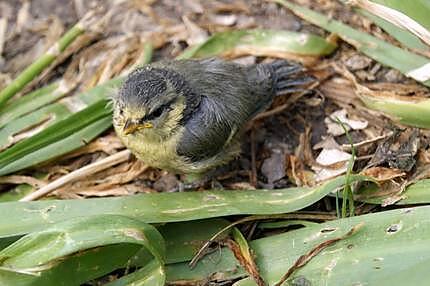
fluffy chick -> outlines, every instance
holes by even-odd
[[[240,153],[239,138],[245,124],[251,120],[254,116],[268,107],[276,95],[297,90],[299,86],[310,82],[311,78],[303,75],[303,69],[300,65],[282,60],[271,63],[247,66],[212,58],[199,60],[162,61],[144,66],[131,73],[127,78],[113,99],[114,115],[113,121],[116,132],[125,145],[140,159],[151,166],[182,174],[203,174],[212,169],[228,162]]]

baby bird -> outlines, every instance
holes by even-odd
[[[163,61],[150,64],[136,70],[129,75],[113,99],[114,114],[113,123],[117,134],[124,144],[140,159],[149,165],[180,174],[199,175],[226,163],[240,154],[239,138],[244,126],[257,114],[268,107],[276,95],[296,91],[303,85],[313,80],[309,77],[303,75],[303,69],[300,65],[283,60],[248,66],[213,58],[197,60],[179,60]]]

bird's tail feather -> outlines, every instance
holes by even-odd
[[[305,68],[301,65],[297,63],[284,60],[276,60],[270,64],[273,70],[274,76],[276,94],[278,95],[298,92],[305,91],[307,86],[311,83],[315,81],[315,78],[311,76],[305,74]]]

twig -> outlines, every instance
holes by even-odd
[[[112,166],[126,161],[130,158],[131,152],[128,150],[124,150],[122,151],[98,161],[83,167],[72,172],[50,183],[36,191],[24,197],[19,201],[31,201],[37,199],[50,193],[66,184],[106,169]]]
[[[281,286],[297,269],[302,267],[308,263],[311,259],[317,255],[323,250],[329,246],[352,235],[358,231],[365,223],[361,223],[351,228],[345,235],[340,237],[328,240],[321,243],[316,246],[307,253],[299,257],[296,261],[281,278],[278,282],[273,285],[275,286]]]

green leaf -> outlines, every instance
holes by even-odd
[[[34,151],[16,159],[0,169],[0,175],[8,174],[34,165],[40,163],[56,158],[61,155],[65,154],[85,145],[110,127],[111,127],[112,121],[111,116],[99,118],[100,119],[85,126],[85,125],[79,130],[74,133],[69,135],[63,139],[59,139],[48,145],[40,148]]]
[[[398,205],[428,204],[430,203],[430,179],[424,179],[414,183],[407,187],[405,191],[401,194],[396,195],[400,195],[399,200],[395,203]],[[360,201],[373,204],[381,204],[392,195],[378,195],[378,187],[374,185],[369,186],[365,186],[359,190],[358,196]]]
[[[425,65],[430,63],[430,59],[410,52],[404,49],[399,48],[395,46],[368,34],[354,29],[347,25],[328,17],[301,6],[297,5],[285,0],[273,0],[276,2],[290,9],[296,14],[305,20],[326,30],[336,34],[345,41],[353,46],[360,51],[377,61],[383,64],[396,69],[406,75]],[[430,80],[420,81],[425,85],[430,86]]]
[[[204,42],[196,46],[191,47],[182,53],[178,58],[182,59],[194,57],[207,57],[225,54],[233,55],[251,54],[259,56],[276,55],[286,55],[291,54],[311,56],[322,56],[330,54],[335,50],[336,46],[321,37],[309,34],[299,33],[286,31],[257,29],[255,30],[240,30],[217,33],[212,36]]]
[[[167,252],[166,263],[176,263],[191,260],[198,251],[212,236],[225,227],[229,225],[229,222],[223,219],[215,218],[217,219],[178,222],[174,223],[170,223],[156,227],[166,240],[166,254]],[[228,236],[229,232],[224,232],[217,238],[221,240]]]
[[[427,0],[416,0],[412,1],[396,0],[374,0],[372,1],[399,11],[413,19],[429,30],[430,30],[430,18],[428,17],[430,12],[430,2]]]
[[[263,229],[267,229],[286,228],[292,226],[296,226],[301,225],[306,227],[309,226],[313,226],[317,224],[317,223],[309,221],[303,220],[282,220],[284,221],[268,222],[259,223],[258,228]]]
[[[370,108],[381,111],[392,118],[392,119],[404,124],[424,128],[430,128],[430,100],[426,99],[418,99],[411,97],[390,95],[392,96],[387,96],[368,93],[364,93],[358,92],[358,95],[363,102]]]
[[[306,253],[321,243],[342,236],[355,226],[364,222],[363,227],[354,234],[328,247],[311,259],[309,263],[294,272],[284,285],[424,285],[430,263],[430,206],[401,209],[337,220],[253,241],[249,244],[255,252],[257,264],[264,279],[271,286],[281,278],[300,256]],[[222,281],[244,276],[244,271],[237,266],[237,262],[229,250],[225,248],[218,253],[214,253],[205,257],[197,264],[195,269],[188,269],[186,263],[175,264],[167,266],[166,272],[168,282],[188,280],[201,281],[210,277],[219,277]],[[250,277],[234,285],[256,285]]]
[[[112,92],[112,90],[122,82],[122,78],[115,78],[91,89],[85,92],[56,101],[59,97],[63,96],[62,92],[61,83],[52,84],[37,90],[8,104],[6,109],[0,113],[0,150],[10,144],[20,132],[33,130],[40,124],[44,129],[59,122],[72,114],[82,110],[102,99],[106,100]],[[24,140],[32,140],[28,138]]]
[[[0,115],[0,128],[4,126],[9,122],[41,107],[46,105],[62,96],[63,94],[58,92],[54,94],[54,91],[58,88],[59,84],[57,83],[53,83],[46,86],[36,90],[30,93],[23,97],[21,97],[6,105],[5,109]]]
[[[362,9],[357,9],[357,11],[372,21],[405,46],[412,49],[419,50],[423,52],[427,52],[430,51],[430,47],[424,44],[418,37],[407,31],[402,29],[391,23]],[[408,3],[414,3],[412,0]]]
[[[12,202],[0,203],[0,238],[24,234],[45,228],[49,224],[76,217],[103,214],[107,213],[127,216],[139,219],[148,223],[153,223],[183,221],[231,215],[250,214],[275,214],[291,212],[301,209],[314,203],[334,190],[342,186],[345,182],[345,177],[338,177],[319,186],[311,188],[302,187],[273,190],[225,191],[220,190],[197,192],[165,193],[147,194],[116,198],[104,198],[80,200],[58,200],[27,202]],[[368,180],[368,177],[356,175],[350,177],[350,182]],[[10,220],[9,217],[20,217],[20,224]]]
[[[413,184],[406,188],[406,190],[403,195],[405,196],[405,198],[396,203],[400,205],[419,204],[426,204],[430,203],[430,179],[425,179],[417,182]]]
[[[25,164],[16,166],[18,162],[27,156],[31,156],[34,152],[43,148],[51,144],[57,144],[53,149],[51,145],[51,151],[56,151],[55,148],[58,148],[58,142],[82,130],[95,122],[106,119],[110,120],[110,110],[106,108],[107,102],[106,100],[100,100],[87,108],[70,116],[55,124],[48,127],[30,138],[20,142],[0,153],[0,175],[4,175],[12,171],[15,171],[43,161],[51,158],[54,156],[48,156],[50,158],[36,157],[36,162],[32,162]],[[100,129],[96,130],[96,136],[105,130],[109,125],[104,129]],[[76,146],[64,146],[62,147],[71,150]],[[80,141],[85,143],[84,138]],[[82,143],[78,145],[82,147]],[[10,166],[12,163],[13,167]]]
[[[4,109],[6,102],[18,92],[20,91],[30,82],[36,77],[54,61],[78,36],[85,32],[85,30],[82,23],[78,23],[69,30],[49,49],[16,77],[10,84],[0,91],[0,108]]]
[[[105,246],[119,244],[131,244],[140,245],[144,247],[148,250],[160,265],[164,265],[165,255],[165,250],[164,241],[161,235],[154,227],[143,222],[122,216],[110,215],[102,215],[98,216],[82,217],[51,225],[48,229],[26,235],[0,252],[0,271],[4,273],[10,272],[15,274],[19,274],[19,278],[13,275],[6,275],[3,282],[9,281],[3,285],[15,285],[14,281],[19,281],[21,276],[33,277],[34,283],[38,283],[39,277],[43,277],[45,272],[53,269],[59,264],[71,257],[76,256],[80,256],[82,252]],[[74,271],[74,269],[69,269],[69,271]]]
[[[148,264],[144,267],[132,273],[122,277],[112,282],[106,284],[106,286],[161,286],[165,285],[166,273],[165,275],[164,267],[154,260]]]

